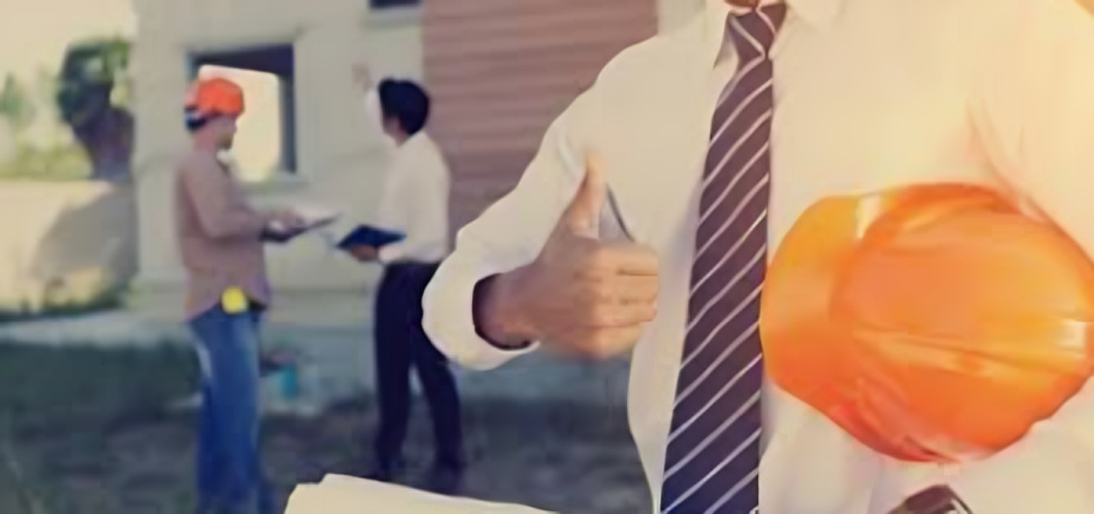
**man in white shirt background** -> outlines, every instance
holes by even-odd
[[[1094,18],[1074,0],[783,0],[708,0],[700,17],[677,32],[657,36],[624,51],[606,66],[596,82],[555,120],[517,187],[460,232],[456,248],[433,278],[424,297],[426,331],[447,356],[469,367],[491,368],[541,345],[571,354],[606,357],[633,349],[628,413],[658,513],[860,514],[973,512],[977,514],[1094,513],[1094,390],[1088,385],[1052,416],[1007,449],[982,460],[949,465],[901,462],[870,450],[827,419],[764,378],[757,325],[765,262],[804,208],[823,198],[921,183],[962,182],[1017,191],[1094,256]]]
[[[378,227],[406,234],[405,240],[380,247],[360,246],[351,249],[351,253],[362,262],[378,261],[384,265],[384,273],[375,301],[375,362],[380,411],[380,425],[374,443],[375,464],[369,478],[385,481],[399,480],[405,467],[401,453],[410,414],[410,371],[415,368],[431,411],[436,443],[436,457],[425,484],[428,489],[444,494],[455,494],[460,486],[464,464],[459,401],[455,381],[447,360],[432,344],[422,329],[421,297],[428,282],[449,250],[448,221],[449,171],[439,148],[424,130],[429,118],[430,101],[427,92],[411,81],[383,79],[373,89],[367,68],[355,69],[357,83],[366,90],[366,109],[371,122],[382,124],[382,130],[394,144],[378,215]]]

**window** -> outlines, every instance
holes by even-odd
[[[418,6],[422,0],[369,0],[372,9],[380,9],[396,7],[409,7]]]
[[[293,49],[291,45],[272,46],[235,50],[200,53],[193,56],[193,75],[197,77],[221,76],[239,84],[244,89],[246,109],[239,121],[233,152],[241,179],[250,182],[261,182],[280,174],[296,173],[295,105]]]

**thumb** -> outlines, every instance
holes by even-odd
[[[564,222],[575,234],[594,238],[598,236],[599,230],[599,219],[607,194],[607,186],[604,174],[603,160],[599,155],[591,154],[586,159],[586,170],[584,178],[566,212]]]

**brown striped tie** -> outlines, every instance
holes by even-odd
[[[714,112],[700,202],[700,213],[690,290],[688,323],[667,450],[661,505],[662,514],[747,514],[758,506],[758,481],[762,355],[759,332],[759,307],[767,256],[767,212],[769,201],[771,124],[773,112],[773,66],[768,54],[787,11],[784,3],[776,3],[728,19],[726,32],[739,56],[739,68],[720,97]]]

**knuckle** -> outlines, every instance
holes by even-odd
[[[599,326],[610,323],[614,315],[614,314],[610,306],[602,302],[594,302],[587,310],[589,321],[594,326]]]
[[[612,297],[612,290],[611,286],[603,275],[594,273],[588,273],[580,275],[579,295],[582,299],[589,307],[610,301]]]
[[[645,281],[640,288],[641,294],[641,299],[648,302],[651,302],[656,299],[659,294],[660,289],[660,285],[656,277]]]
[[[592,284],[591,293],[598,306],[604,306],[609,303],[614,299],[614,288],[610,281],[601,277]]]
[[[574,307],[582,309],[588,314],[594,309],[604,303],[604,288],[600,281],[595,277],[582,277],[581,283],[578,286],[578,301],[574,303]]]
[[[601,271],[609,270],[612,266],[614,261],[614,254],[608,247],[601,245],[597,245],[589,250],[587,258],[587,264],[590,269]]]

